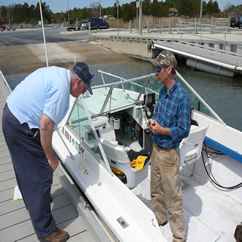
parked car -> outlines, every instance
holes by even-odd
[[[75,31],[88,29],[88,22],[86,21],[82,21],[80,22],[79,23],[79,24],[72,25],[67,27],[67,30],[70,31]]]
[[[17,29],[14,27],[8,27],[7,29],[8,31],[12,30],[15,31]]]
[[[3,31],[7,28],[3,25],[0,25],[0,30]]]
[[[87,21],[91,23],[91,29],[97,29],[106,28],[108,29],[110,27],[108,22],[107,22],[104,20],[100,18],[91,18]]]
[[[234,27],[232,28],[237,27],[242,28],[242,15],[239,15],[231,17],[231,22],[230,27]]]
[[[81,21],[79,24],[78,29],[80,30],[84,30],[88,29],[88,21]]]
[[[78,26],[74,25],[70,25],[72,26],[68,26],[67,29],[69,31],[77,31],[78,30]]]

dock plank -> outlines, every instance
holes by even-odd
[[[29,220],[29,216],[28,212],[25,208],[21,208],[17,210],[16,211],[1,215],[0,218],[0,231],[5,229],[14,225],[16,225],[25,221]]]
[[[9,157],[5,157],[1,159],[0,160],[0,174],[6,172],[10,171],[14,169],[13,166],[12,162],[8,159],[10,159]]]
[[[31,235],[35,234],[32,224],[30,220],[27,220],[23,222],[18,224],[14,224],[6,229],[0,230],[0,241],[2,242],[11,241],[15,241],[19,239],[20,238],[24,238]],[[37,242],[37,239],[35,235],[36,240]]]
[[[0,145],[0,154],[2,154],[2,152],[6,152],[7,150],[9,156],[10,154],[6,145],[4,144],[2,145]]]
[[[0,182],[0,192],[3,191],[7,190],[12,189],[17,185],[16,179],[14,178],[13,178]],[[13,189],[12,192],[13,194]]]
[[[15,175],[14,170],[10,170],[8,171],[7,171],[1,174],[0,177],[0,182],[10,179],[15,178]]]
[[[0,158],[0,166],[3,165],[12,164],[12,163],[9,157],[3,157],[5,158]]]
[[[0,158],[9,157],[10,155],[8,150],[6,149],[5,148],[5,150],[0,153]],[[5,147],[6,148],[6,145]]]
[[[64,229],[64,230],[68,231],[70,238],[68,241],[72,242],[81,241],[94,241],[88,232],[84,222],[80,217],[78,217],[57,225],[60,229]],[[38,241],[36,236],[33,232],[33,234],[28,236],[28,237],[18,239],[18,240],[15,241],[24,242],[33,242]],[[83,231],[79,231],[81,230],[78,228],[82,228],[83,226]]]
[[[7,189],[9,190],[1,191],[0,194],[0,211],[2,210],[1,203],[6,201],[14,199],[13,198],[13,189]]]
[[[71,204],[70,201],[65,194],[63,188],[59,186],[55,186],[57,189],[53,191],[52,189],[52,191],[53,203],[51,204],[52,210],[55,210],[60,208]],[[0,215],[8,214],[9,213],[25,207],[25,205],[23,201],[20,201],[14,202],[12,197],[13,193],[11,193],[9,199],[1,202],[1,206]]]
[[[1,206],[0,215],[1,216],[6,215],[9,213],[19,210],[26,207],[25,206],[25,205],[23,201],[19,201],[15,202],[11,199],[1,202]],[[0,217],[0,221],[1,221],[1,217]]]

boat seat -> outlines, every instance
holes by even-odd
[[[199,159],[201,155],[203,143],[208,127],[208,124],[202,126],[198,126],[192,125],[190,131],[189,135],[187,138],[183,139],[179,147],[180,153],[180,165],[181,167],[192,163]]]
[[[99,138],[103,138],[103,139],[108,141],[113,144],[118,144],[117,140],[116,142],[116,137],[114,129],[114,127],[110,124],[109,119],[108,117],[104,116],[100,116],[94,121],[94,125],[98,134]]]
[[[117,144],[113,144],[104,139],[100,138],[101,143],[103,147],[105,153],[110,165],[111,166],[123,172],[126,176],[127,182],[127,186],[130,188],[134,188],[148,176],[148,166],[150,162],[150,160],[146,163],[142,170],[138,171],[137,172],[135,168],[132,168],[130,164],[130,160],[124,146]]]
[[[109,124],[105,127],[103,127],[96,130],[99,132],[100,139],[101,138],[108,141],[109,142],[115,145],[119,144],[118,143],[118,141],[116,139],[115,133],[113,127]]]
[[[137,152],[141,151],[142,149],[142,148],[139,143],[138,140],[135,140],[131,137],[133,136],[128,135],[123,132],[123,130],[118,130],[115,132],[116,136],[117,141],[118,139],[119,144],[121,144]]]

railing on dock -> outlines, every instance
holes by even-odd
[[[195,21],[180,20],[176,27],[177,31],[180,35],[180,41],[185,42],[182,38],[183,38],[183,34],[186,34],[186,40],[188,35],[192,37],[189,43],[192,41],[198,45],[202,45],[207,49],[214,50],[214,43],[219,44],[219,49],[216,50],[223,53],[232,54],[236,56],[242,56],[242,41],[240,41],[242,36],[242,30],[232,28],[228,25],[226,26],[225,22],[212,22],[211,24],[205,23],[201,23],[195,19]],[[209,46],[206,47],[203,42],[208,42]],[[235,38],[239,41],[234,41]]]

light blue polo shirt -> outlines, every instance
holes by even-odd
[[[40,128],[40,121],[43,114],[45,114],[55,122],[55,128],[61,121],[67,113],[69,107],[70,93],[70,71],[63,68],[53,66],[38,69],[28,76],[19,84],[17,86],[9,96],[7,99],[7,103],[10,110],[14,116],[18,119],[20,123],[28,123],[30,129],[35,128]]]

